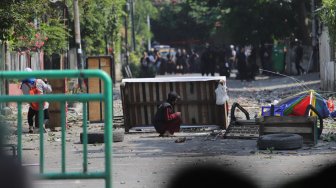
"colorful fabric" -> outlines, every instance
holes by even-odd
[[[274,106],[281,108],[285,109],[284,110],[283,114],[289,116],[304,116],[305,114],[306,109],[310,103],[317,111],[318,111],[322,118],[326,118],[330,116],[330,112],[328,108],[326,99],[325,99],[319,94],[312,90],[309,91],[307,91],[299,93],[293,96],[288,97],[282,100],[276,105]],[[311,115],[316,116],[316,115],[313,111]]]

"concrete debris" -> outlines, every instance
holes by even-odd
[[[175,143],[182,143],[186,141],[186,137],[181,137],[177,139],[176,138]]]
[[[1,113],[2,115],[7,116],[12,115],[13,114],[12,109],[8,107],[4,107],[3,109],[2,107]]]

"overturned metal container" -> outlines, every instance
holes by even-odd
[[[152,126],[152,119],[156,111],[159,104],[167,99],[167,96],[170,91],[175,91],[182,97],[175,106],[175,111],[180,111],[182,115],[183,125],[198,126],[211,125],[215,125],[226,128],[227,124],[227,112],[223,105],[216,105],[216,99],[215,90],[220,80],[225,80],[224,75],[219,77],[166,77],[148,78],[126,79],[122,79],[121,90],[122,103],[123,109],[123,113],[125,120],[125,129],[127,133],[130,129],[134,127]]]

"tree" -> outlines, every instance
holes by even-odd
[[[0,7],[0,18],[3,23],[0,27],[0,38],[3,42],[7,40],[10,44],[10,46],[13,50],[22,51],[33,51],[42,48],[48,54],[55,52],[60,52],[66,48],[66,39],[68,35],[62,22],[60,17],[58,17],[55,11],[50,5],[49,0],[6,0],[1,2]]]
[[[167,41],[174,39],[183,39],[196,38],[202,40],[209,40],[215,36],[227,40],[222,42],[227,42],[241,44],[257,44],[261,42],[272,42],[293,35],[307,43],[310,39],[308,26],[305,21],[309,15],[307,11],[310,7],[309,1],[299,0],[300,1],[277,0],[258,0],[254,1],[238,0],[233,1],[221,0],[210,0],[206,1],[200,0],[186,0],[174,5],[168,4],[161,5],[160,9],[161,15],[157,21],[153,24],[156,38],[160,40]],[[218,33],[223,33],[219,37]]]
[[[336,28],[336,0],[322,0],[322,6],[319,10],[319,16],[320,16],[322,21],[328,28],[331,41],[334,46],[336,46],[336,32],[335,34]]]
[[[147,23],[147,16],[149,16],[152,20],[156,20],[158,16],[158,12],[157,8],[153,6],[152,1],[148,0],[141,0],[137,1],[134,1],[135,5],[134,12],[135,13],[133,23],[134,21],[134,27],[136,38],[137,48],[136,50],[140,56],[141,52],[145,50],[145,44],[147,44],[148,38],[152,38],[152,34],[151,31],[149,31]]]
[[[214,19],[208,16],[210,8],[204,5],[202,1],[200,5],[196,7],[194,2],[188,1],[187,2],[174,4],[166,3],[158,5],[159,15],[158,19],[152,22],[152,26],[155,37],[156,40],[162,43],[171,44],[182,44],[188,41],[197,40],[201,41],[207,39],[211,33],[212,23],[211,19]],[[209,20],[204,19],[206,16]]]

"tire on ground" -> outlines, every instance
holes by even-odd
[[[258,150],[259,149],[264,150],[269,148],[273,148],[275,150],[284,150],[297,149],[302,147],[303,143],[303,137],[297,134],[267,134],[269,135],[264,135],[259,137],[257,141]]]
[[[88,144],[100,143],[104,143],[104,133],[102,132],[95,132],[91,133],[87,133],[87,138],[88,138],[87,140]],[[83,145],[83,133],[80,133],[80,141]]]
[[[104,132],[95,132],[91,133],[88,133],[88,144],[100,143],[104,143]],[[124,139],[124,132],[122,131],[113,130],[113,142],[122,142]],[[80,133],[80,142],[83,143],[83,133]]]

